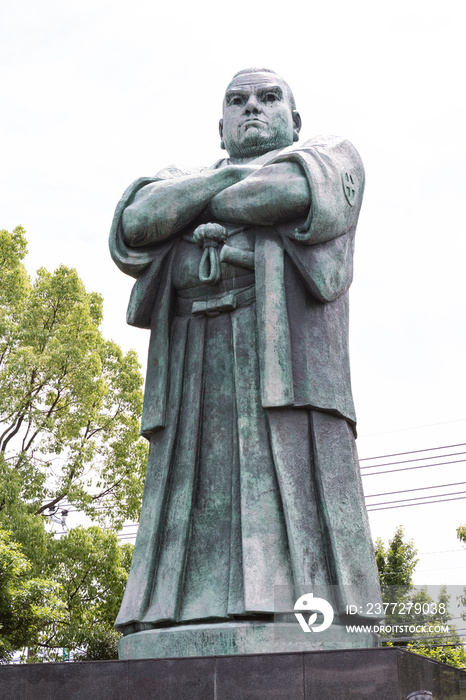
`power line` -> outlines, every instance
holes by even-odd
[[[116,535],[118,539],[131,539],[136,537],[137,536],[137,532],[128,534],[117,532]],[[62,531],[58,532],[52,532],[49,534],[58,535],[67,535],[69,531]],[[110,528],[102,528],[100,529],[107,530],[112,529]]]
[[[436,503],[441,502],[439,503],[458,500],[462,500],[466,498],[466,496],[459,496],[461,497],[447,499],[443,500],[426,501],[423,503],[408,503],[400,505],[390,506],[385,506],[381,508],[377,507],[372,508],[368,506],[368,512],[371,512],[379,510],[391,509],[398,508],[424,505]],[[376,505],[378,504],[373,504]]]
[[[426,487],[420,487],[412,489],[407,489],[398,491],[381,493],[379,494],[374,494],[366,495],[365,498],[377,497],[389,495],[393,495],[411,492],[414,492],[422,490],[427,490],[437,488],[441,488],[453,486],[458,485],[462,485],[466,484],[466,482],[457,482],[455,483],[445,484]]]
[[[362,458],[358,461],[366,461],[370,460],[383,459],[391,457],[401,456],[410,454],[421,453],[429,451],[434,451],[459,447],[466,446],[466,443],[460,443],[458,444],[421,449],[419,450],[414,450],[405,452],[397,453],[383,455],[376,457],[372,457]]]
[[[438,567],[431,569],[416,569],[416,574],[426,572],[434,571],[438,571]],[[443,567],[442,570],[456,570],[463,569],[465,568],[464,564],[463,566],[453,567]]]
[[[450,453],[443,455],[427,456],[429,457],[411,459],[385,463],[380,464],[376,465],[369,465],[361,467],[361,469],[365,469],[376,468],[386,466],[391,466],[399,464],[403,464],[415,462],[424,461],[435,459],[442,459],[448,457],[462,455],[466,454],[465,450],[460,452]]]
[[[466,491],[460,491],[458,492],[453,492],[442,494],[435,494],[423,496],[406,498],[407,499],[400,499],[392,501],[375,503],[376,504],[370,504],[375,506],[386,505],[396,503],[400,503],[408,501],[415,501],[431,498],[437,496],[448,496],[452,495],[454,496],[466,493]]]
[[[372,472],[368,474],[362,474],[363,477],[367,476],[383,474],[392,473],[416,469],[432,467],[443,466],[451,464],[462,463],[466,462],[466,458],[461,460],[455,460],[447,462],[437,463],[426,465],[420,465],[416,466],[399,468],[400,469],[387,470],[379,472]],[[372,468],[377,468],[377,465],[372,465]]]
[[[366,434],[360,436],[362,437],[369,437],[407,431],[411,430],[420,429],[427,427],[434,427],[439,425],[454,424],[452,423],[462,422],[466,421],[466,417],[462,419],[457,419],[450,421],[440,422],[432,424],[426,424],[418,426],[414,426],[387,431],[383,431],[378,433]]]
[[[439,554],[463,551],[464,552],[466,552],[466,549],[462,548],[456,548],[458,549],[447,550],[443,550],[428,552],[420,552],[419,555],[421,556],[433,554]]]

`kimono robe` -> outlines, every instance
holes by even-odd
[[[141,434],[151,440],[140,524],[126,590],[116,625],[125,634],[159,626],[241,619],[271,619],[277,590],[290,607],[307,584],[327,596],[342,616],[346,605],[373,600],[378,580],[365,508],[354,439],[356,417],[351,392],[348,350],[348,290],[352,281],[354,238],[364,187],[364,173],[360,157],[349,141],[327,136],[266,154],[253,162],[258,165],[287,161],[298,163],[309,184],[311,204],[307,219],[271,226],[229,226],[228,246],[244,252],[248,265],[221,262],[222,279],[213,285],[201,284],[198,273],[202,253],[191,237],[202,216],[173,237],[151,246],[129,247],[125,242],[121,216],[140,188],[155,181],[187,174],[173,167],[130,186],[116,209],[109,245],[115,262],[126,273],[137,278],[129,303],[127,323],[151,330]],[[225,159],[213,167],[228,165]]]

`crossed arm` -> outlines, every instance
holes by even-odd
[[[213,221],[249,225],[273,225],[288,219],[305,216],[310,206],[310,195],[308,183],[298,164],[288,161],[259,167],[252,165],[231,165],[196,175],[155,182],[142,188],[136,195],[132,204],[125,209],[123,216],[123,227],[125,239],[130,246],[145,246],[161,241],[179,232],[206,208]]]

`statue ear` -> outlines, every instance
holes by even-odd
[[[293,126],[294,124],[293,133],[293,141],[296,142],[299,140],[299,131],[300,133],[302,123],[300,115],[296,110],[292,110]]]
[[[223,139],[223,119],[220,119],[219,122],[219,133],[221,138],[220,147],[225,150],[225,147]]]

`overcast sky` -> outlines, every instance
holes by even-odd
[[[465,317],[465,228],[462,207],[466,187],[465,168],[464,11],[462,2],[397,0],[386,4],[363,0],[325,0],[294,3],[208,2],[122,2],[118,0],[9,0],[0,12],[1,108],[0,228],[25,227],[29,243],[28,270],[32,273],[41,265],[53,269],[61,263],[76,267],[89,290],[99,291],[104,297],[104,332],[127,349],[135,347],[144,363],[148,334],[125,325],[125,310],[132,282],[114,266],[108,254],[107,237],[114,208],[125,187],[138,176],[151,175],[168,164],[207,165],[222,157],[217,128],[223,93],[233,73],[244,67],[263,66],[276,70],[291,83],[303,121],[302,140],[318,134],[339,134],[353,141],[366,165],[367,186],[357,236],[355,277],[351,298],[351,351],[354,393],[359,420],[359,450],[361,458],[466,442]],[[423,554],[416,577],[419,583],[466,583],[466,556],[455,536],[456,527],[466,522],[466,500],[453,500],[446,503],[371,512],[372,535],[389,538],[400,523],[422,553],[452,550],[442,554]],[[466,481],[463,463],[364,478],[367,494]],[[462,485],[442,490],[447,493],[466,489]]]

